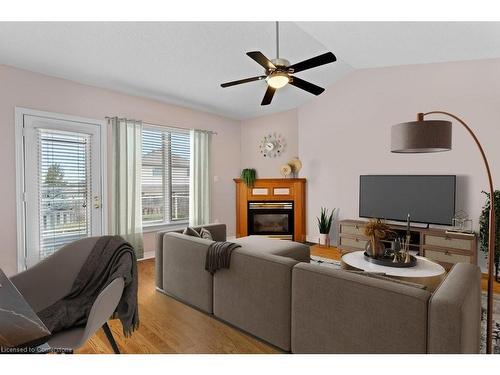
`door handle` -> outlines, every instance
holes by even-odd
[[[94,195],[94,208],[96,209],[101,208],[101,204],[100,197],[96,195],[95,197]]]

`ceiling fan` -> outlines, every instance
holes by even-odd
[[[315,95],[321,94],[324,90],[323,88],[294,76],[292,74],[302,71],[337,61],[334,53],[328,52],[292,65],[285,59],[279,57],[279,23],[276,21],[276,59],[270,60],[259,51],[247,52],[247,55],[261,65],[265,70],[265,75],[248,78],[221,84],[223,88],[245,83],[266,79],[268,86],[263,99],[260,105],[269,105],[274,95],[275,91],[289,84],[304,90]]]

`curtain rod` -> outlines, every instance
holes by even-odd
[[[164,127],[178,129],[187,131],[191,130],[195,130],[213,134],[214,135],[218,135],[218,133],[214,131],[201,129],[195,129],[185,128],[177,126],[160,124],[151,123],[144,121],[141,122],[146,125],[160,127]],[[117,118],[120,120],[129,120],[136,121],[138,120],[122,118]],[[107,116],[105,118],[106,120],[114,118],[115,117],[111,117]]]

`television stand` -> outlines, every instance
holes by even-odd
[[[456,263],[470,263],[477,264],[477,236],[474,234],[464,234],[448,232],[444,229],[410,226],[410,252],[414,255],[420,255],[435,261],[448,270]],[[365,250],[365,246],[369,239],[364,233],[364,228],[368,221],[362,220],[341,220],[338,224],[338,231],[339,235],[337,245],[342,254],[354,251]],[[392,224],[386,224],[400,237],[406,237],[406,225]],[[385,241],[386,248],[390,248],[390,241]]]

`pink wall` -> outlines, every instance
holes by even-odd
[[[241,168],[256,168],[258,177],[264,178],[275,177],[282,177],[280,173],[280,166],[298,155],[298,144],[297,109],[286,111],[275,114],[241,121]],[[285,152],[280,157],[272,158],[264,158],[260,152],[259,146],[263,137],[270,133],[275,133],[280,134],[285,138],[286,144]]]
[[[114,115],[144,120],[148,122],[191,128],[209,129],[218,132],[213,141],[213,174],[218,177],[218,182],[214,183],[213,194],[213,219],[228,224],[228,235],[234,235],[235,231],[234,193],[233,178],[239,174],[240,164],[240,127],[239,121],[142,98],[77,83],[0,65],[0,127],[2,134],[0,138],[0,166],[3,177],[0,181],[0,216],[2,220],[0,227],[0,237],[2,241],[0,252],[0,266],[6,273],[11,274],[17,271],[16,229],[14,108],[17,106],[46,111],[98,119]],[[147,234],[145,239],[146,251],[154,251],[154,234]]]
[[[454,174],[458,175],[457,209],[466,210],[472,218],[477,230],[480,211],[484,200],[481,190],[487,189],[487,180],[480,156],[472,140],[459,124],[453,124],[453,151],[444,153],[413,155],[390,154],[390,125],[415,119],[416,113],[434,110],[444,110],[460,116],[476,131],[490,161],[496,188],[500,186],[500,59],[488,60],[381,68],[355,71],[329,88],[325,93],[298,109],[299,155],[304,163],[303,176],[308,178],[308,214],[307,231],[310,240],[318,241],[315,217],[322,206],[339,207],[339,218],[358,218],[358,208],[359,174]]]

